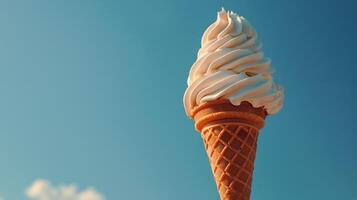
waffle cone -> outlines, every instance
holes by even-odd
[[[250,198],[252,180],[255,156],[256,156],[257,140],[259,131],[264,125],[264,120],[267,112],[262,108],[254,108],[249,102],[243,102],[238,106],[234,106],[227,100],[217,100],[217,101],[206,103],[195,108],[191,114],[195,121],[195,127],[201,133],[214,177],[219,193],[221,200],[249,200]]]

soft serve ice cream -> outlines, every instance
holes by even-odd
[[[186,114],[191,117],[191,112],[193,108],[202,104],[220,99],[228,99],[234,105],[240,105],[241,102],[247,101],[255,107],[263,107],[269,115],[279,112],[283,104],[283,89],[273,82],[271,72],[271,59],[265,58],[261,49],[261,44],[254,29],[246,19],[232,12],[227,12],[223,9],[218,14],[216,22],[209,26],[203,35],[196,62],[192,65],[188,79],[188,87],[184,96],[184,103]]]

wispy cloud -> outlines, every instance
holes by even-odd
[[[54,186],[47,180],[40,179],[35,181],[34,181],[31,186],[27,188],[25,192],[28,198],[36,200],[105,200],[104,196],[96,191],[94,188],[87,188],[83,190],[78,190],[77,186],[75,184],[63,185]],[[0,200],[4,200],[2,199],[0,198]]]

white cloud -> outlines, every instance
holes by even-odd
[[[32,185],[28,188],[27,187],[26,193],[27,197],[36,200],[105,200],[102,194],[98,193],[94,188],[89,188],[79,191],[76,185],[72,184],[66,185],[62,185],[56,186],[52,185],[49,181],[41,179],[34,181]],[[1,197],[0,200],[2,200]]]

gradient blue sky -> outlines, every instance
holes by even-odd
[[[218,196],[200,136],[194,131],[193,124],[185,115],[182,104],[182,96],[186,87],[186,78],[200,44],[200,37],[207,26],[215,20],[217,11],[223,6],[244,16],[256,27],[264,46],[265,54],[271,58],[276,71],[275,80],[285,88],[286,99],[284,108],[280,113],[267,119],[266,126],[261,132],[253,185],[252,200],[299,200],[304,199],[319,200],[354,199],[357,195],[356,122],[357,102],[356,87],[356,7],[354,1],[330,1],[326,0],[292,1],[282,0],[260,1],[255,0],[207,1],[202,0],[102,1],[8,1],[0,1],[0,194],[7,200],[25,200],[24,190],[37,178],[49,179],[55,184],[68,183],[77,183],[81,186],[93,186],[109,200],[131,199],[162,200],[202,199],[217,200]]]

